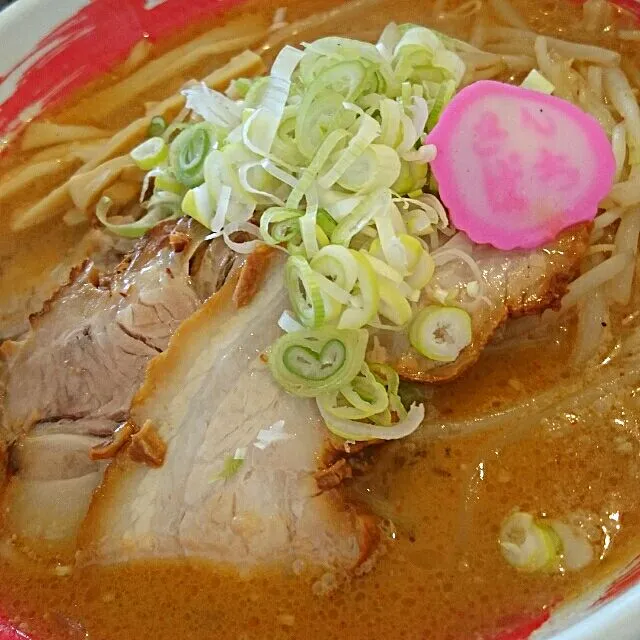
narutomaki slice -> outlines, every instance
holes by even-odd
[[[462,90],[447,107],[426,142],[437,147],[437,156],[431,165],[439,185],[440,195],[456,228],[465,231],[475,243],[488,243],[502,250],[535,248],[553,240],[560,231],[578,223],[592,220],[596,215],[599,201],[606,196],[612,186],[615,164],[611,146],[604,131],[595,119],[567,101],[534,91],[493,81],[479,81]]]

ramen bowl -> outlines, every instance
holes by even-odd
[[[9,141],[20,128],[43,111],[104,74],[125,59],[134,45],[144,38],[154,41],[169,37],[176,32],[241,4],[240,0],[192,0],[186,3],[181,0],[68,0],[57,2],[42,0],[19,0],[0,13],[0,41],[3,47],[0,62],[0,138]],[[640,555],[582,593],[566,602],[557,602],[535,618],[523,617],[505,625],[501,632],[491,638],[504,640],[522,640],[526,638],[566,640],[629,639],[640,637]],[[0,602],[0,640],[14,640],[31,637],[23,626],[13,624],[3,613]],[[640,14],[640,6],[632,0],[626,0],[625,7]]]

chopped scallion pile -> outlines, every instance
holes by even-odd
[[[448,225],[447,217],[435,195],[423,193],[437,149],[424,143],[424,136],[433,128],[461,82],[466,67],[454,50],[454,40],[422,26],[389,24],[376,44],[338,37],[326,37],[296,48],[286,45],[278,55],[267,78],[235,79],[225,95],[200,84],[183,90],[192,121],[170,125],[153,118],[149,132],[152,137],[134,150],[131,157],[149,173],[145,185],[153,184],[152,200],[160,197],[172,206],[161,210],[167,216],[187,214],[223,238],[232,249],[249,251],[257,241],[280,247],[289,254],[284,277],[293,314],[283,315],[279,325],[289,332],[272,346],[267,357],[274,377],[289,393],[316,398],[324,420],[333,432],[352,440],[400,438],[417,428],[425,413],[422,405],[405,408],[398,395],[397,375],[380,364],[364,362],[369,326],[411,332],[413,346],[424,356],[438,360],[454,359],[470,339],[468,316],[460,309],[443,308],[418,313],[421,293],[433,276],[435,265],[425,238]],[[100,219],[115,233],[130,235],[150,226],[151,218],[123,226],[109,223],[103,206]],[[239,245],[230,236],[237,229],[256,234],[256,239]],[[444,342],[437,337],[442,324],[448,331]],[[259,219],[259,231],[249,221]]]

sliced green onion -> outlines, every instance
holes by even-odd
[[[209,123],[199,123],[184,129],[172,142],[170,146],[170,162],[172,170],[177,180],[189,188],[198,186],[204,182],[204,164],[209,153],[217,144],[215,129]]]
[[[268,76],[264,76],[254,79],[247,91],[243,104],[244,108],[256,108],[262,100],[269,80]]]
[[[155,116],[151,118],[147,133],[148,137],[162,136],[168,126],[165,120],[162,116]]]
[[[335,131],[332,131],[322,143],[309,165],[303,172],[298,183],[289,196],[287,203],[288,208],[297,208],[303,196],[313,184],[318,174],[322,169],[328,160],[331,154],[339,143],[348,136],[348,132],[342,128]]]
[[[185,107],[201,117],[204,121],[228,131],[236,127],[241,123],[242,113],[242,107],[225,95],[208,87],[203,81],[180,91],[186,99]]]
[[[227,185],[223,185],[218,196],[218,200],[215,213],[209,226],[212,232],[219,233],[223,230],[230,207],[232,192],[231,188]],[[204,186],[208,188],[208,184]]]
[[[162,164],[168,158],[168,146],[162,137],[153,137],[146,140],[133,149],[129,154],[139,168],[145,170],[149,170]]]
[[[385,386],[389,392],[389,393],[397,395],[399,391],[400,379],[396,370],[391,366],[381,363],[372,362],[368,365],[371,372],[379,382]]]
[[[380,199],[383,197],[384,191],[377,191],[362,199],[355,200],[356,206],[344,217],[339,221],[331,236],[332,243],[348,247],[354,236],[371,223],[376,213],[381,206]]]
[[[312,328],[320,327],[324,321],[325,313],[322,295],[313,271],[304,257],[291,255],[288,260],[285,269],[285,281],[291,304],[302,325]]]
[[[555,86],[549,81],[536,69],[532,69],[521,84],[521,87],[549,95],[551,95],[555,90]]]
[[[284,332],[289,333],[303,330],[306,328],[296,320],[295,320],[289,311],[285,310],[281,315],[278,321],[278,325]]]
[[[582,569],[591,563],[594,558],[594,550],[585,532],[576,526],[573,526],[557,520],[549,520],[548,525],[559,540],[562,556],[561,562],[564,569],[571,571],[577,571]]]
[[[499,545],[504,558],[511,565],[519,570],[529,572],[554,569],[557,563],[561,549],[560,539],[551,527],[535,519],[531,514],[517,511],[506,518],[502,524],[499,537]]]
[[[321,187],[327,189],[331,188],[333,184],[339,180],[344,173],[364,152],[367,148],[378,136],[380,132],[380,125],[375,119],[365,114],[363,114],[358,121],[358,130],[356,134],[349,142],[345,150],[340,153],[329,171],[319,178],[318,183]]]
[[[328,278],[319,273],[315,272],[315,279],[318,285],[324,294],[331,297],[342,304],[350,304],[352,298],[348,291],[343,289]]]
[[[267,244],[274,245],[292,241],[296,242],[300,240],[300,234],[299,221],[302,215],[301,211],[278,207],[271,207],[264,212],[260,219],[260,225],[261,235],[263,239]]]
[[[274,142],[287,104],[291,87],[291,77],[302,57],[302,51],[287,45],[281,49],[273,63],[263,94],[258,107],[245,123],[242,134],[245,145],[252,151],[260,156],[269,157]]]
[[[401,143],[403,137],[402,122],[403,113],[402,106],[396,101],[389,98],[383,98],[380,103],[379,108],[381,123],[381,128],[379,142],[394,149]]]
[[[211,228],[212,206],[209,191],[206,184],[201,185],[189,190],[185,195],[182,201],[181,208],[183,212],[199,222],[207,228]]]
[[[269,367],[276,381],[288,392],[302,397],[316,397],[322,394],[336,391],[353,380],[362,367],[368,340],[368,333],[363,330],[340,330],[332,328],[325,328],[320,330],[304,330],[284,335],[273,344],[268,354]]]
[[[342,290],[349,292],[355,287],[359,272],[358,262],[353,256],[350,250],[338,245],[330,245],[321,249],[311,261],[310,265],[313,270],[333,282]]]
[[[392,203],[389,193],[374,214],[374,219],[380,244],[385,261],[392,267],[403,274],[408,274],[409,257],[401,238],[397,235],[393,225],[393,221],[389,213],[396,206]]]
[[[400,234],[398,237],[405,250],[405,254],[407,259],[407,268],[410,273],[412,273],[424,252],[422,245],[419,240],[407,234]]]
[[[318,200],[315,184],[306,194],[306,208],[305,215],[300,220],[300,230],[305,251],[308,258],[312,258],[319,250],[319,245],[317,231],[316,219],[318,208]]]
[[[244,463],[244,458],[232,456],[228,456],[224,459],[223,468],[217,475],[213,480],[227,480],[231,478],[236,475]]]
[[[352,306],[346,309],[342,314],[338,323],[338,328],[358,328],[362,327],[371,321],[375,316],[379,305],[380,297],[377,279],[373,270],[366,258],[354,250],[350,250],[352,256],[356,259],[358,266],[358,277],[355,285],[352,291],[352,295],[358,300],[358,306]]]
[[[403,80],[407,79],[415,80],[416,69],[431,67],[436,52],[444,47],[442,42],[432,30],[419,26],[414,26],[407,29],[398,42],[393,53],[396,74]]]
[[[445,81],[439,86],[437,95],[431,107],[426,127],[428,131],[432,130],[438,122],[443,110],[453,97],[456,89],[456,83],[452,81]]]
[[[317,214],[316,221],[319,226],[325,234],[330,237],[338,224],[336,222],[326,210],[320,209]]]
[[[425,184],[428,172],[428,165],[420,162],[414,162],[401,160],[400,174],[391,188],[394,192],[402,194],[411,193],[415,191],[421,191]]]
[[[155,179],[155,190],[160,191],[167,191],[179,195],[183,195],[186,187],[176,180],[167,168],[163,169],[158,169],[154,177]]]
[[[350,101],[355,99],[362,93],[362,89],[368,76],[368,69],[363,63],[357,60],[349,60],[334,64],[323,69],[318,75],[316,80],[326,88],[341,94],[346,101]]]
[[[370,263],[374,271],[378,274],[397,284],[401,283],[403,281],[403,277],[401,273],[391,267],[384,261],[372,255],[363,249],[360,251]]]
[[[317,243],[319,248],[322,248],[331,245],[329,238],[323,230],[316,222],[316,226],[315,230]]]
[[[424,419],[425,411],[423,405],[411,405],[406,417],[398,422],[389,426],[382,426],[338,418],[325,410],[322,405],[318,403],[319,411],[329,430],[336,435],[347,440],[354,441],[387,440],[392,440],[404,438],[416,431]]]
[[[396,23],[391,22],[383,30],[378,40],[376,47],[386,59],[390,60],[391,59],[396,46],[401,37],[402,33]]]
[[[408,323],[412,316],[412,310],[410,305],[406,298],[400,293],[394,283],[381,277],[378,281],[380,300],[378,308],[379,313],[398,326],[402,326]]]
[[[471,319],[468,313],[462,309],[455,307],[442,307],[431,305],[421,311],[412,323],[410,330],[410,342],[417,351],[429,359],[441,362],[454,362],[462,350],[472,342],[472,332]]]
[[[96,217],[108,230],[117,235],[128,238],[137,238],[142,236],[149,230],[154,227],[160,222],[166,219],[177,217],[170,214],[167,216],[167,210],[161,207],[156,207],[151,209],[142,217],[136,221],[128,223],[116,224],[109,222],[108,217],[108,213],[113,203],[110,198],[103,196],[99,201],[96,207]]]
[[[364,193],[373,189],[388,187],[395,183],[400,173],[401,164],[397,152],[388,146],[377,144],[371,144],[343,173],[337,184],[348,191]]]
[[[287,45],[281,49],[273,63],[259,106],[249,119],[245,123],[243,129],[243,139],[246,146],[253,152],[261,156],[269,157],[279,127],[283,117],[291,86],[291,78],[303,55],[302,51]]]
[[[368,418],[386,410],[389,404],[389,399],[385,387],[376,380],[365,365],[362,365],[365,373],[357,376],[349,383],[336,392],[322,394],[317,399],[318,405],[322,407],[324,412],[340,419],[357,420]]]
[[[327,133],[340,129],[347,130],[356,119],[356,114],[345,109],[343,105],[344,100],[340,93],[326,89],[321,85],[315,84],[307,91],[299,108],[295,132],[295,139],[299,150],[307,158],[313,158],[327,136]]]
[[[410,276],[405,279],[406,283],[415,290],[422,290],[431,280],[435,272],[435,262],[432,256],[427,251],[423,249],[421,255]]]
[[[238,179],[241,186],[247,196],[253,199],[259,204],[274,204],[280,206],[284,206],[283,200],[272,192],[277,189],[277,184],[272,175],[265,170],[261,160],[242,163],[237,168]]]
[[[255,80],[250,78],[246,78],[236,78],[232,80],[226,92],[227,96],[235,100],[244,99],[247,95]]]
[[[344,397],[355,409],[368,414],[361,417],[365,418],[383,411],[387,408],[388,404],[387,389],[376,378],[371,372],[367,364],[364,363],[361,372],[348,384],[341,388],[340,392]]]

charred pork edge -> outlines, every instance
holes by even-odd
[[[503,312],[491,331],[486,334],[486,338],[478,342],[475,338],[454,363],[443,365],[432,370],[414,370],[396,363],[395,368],[403,380],[426,383],[446,383],[459,377],[478,361],[484,349],[491,339],[497,329],[510,319],[539,313],[549,308],[556,308],[562,298],[567,291],[569,285],[579,274],[580,263],[588,247],[590,230],[591,225],[579,225],[564,232],[564,236],[573,232],[576,236],[574,242],[577,248],[574,259],[566,273],[554,274],[540,291],[541,300],[534,304],[525,304],[521,307],[512,308],[508,303],[504,305]]]

